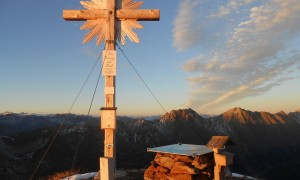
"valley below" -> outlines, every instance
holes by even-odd
[[[224,135],[229,136],[234,145],[228,149],[234,154],[234,164],[230,167],[232,172],[246,175],[262,179],[300,179],[300,111],[286,113],[282,111],[274,114],[266,112],[254,112],[238,108],[233,108],[217,116],[204,118],[192,109],[182,109],[170,111],[162,116],[151,120],[121,116],[117,117],[116,143],[117,153],[117,169],[144,169],[148,167],[156,154],[146,151],[149,148],[179,143],[205,145],[213,135]],[[103,156],[103,147],[104,135],[99,126],[99,118],[70,114],[35,115],[6,113],[1,113],[0,118],[0,179],[27,179],[31,176],[56,133],[60,129],[47,154],[34,175],[36,179],[48,176],[55,173],[75,169],[81,172],[97,172],[99,167],[99,157]]]

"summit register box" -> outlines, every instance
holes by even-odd
[[[104,107],[100,109],[101,111],[101,129],[115,129],[116,127],[116,109],[118,108],[104,108]]]

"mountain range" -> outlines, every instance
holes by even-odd
[[[205,118],[191,109],[181,109],[171,111],[160,117],[150,118],[153,120],[147,120],[143,118],[117,117],[116,145],[117,149],[117,169],[124,169],[143,168],[148,167],[155,154],[146,152],[147,148],[179,143],[205,145],[213,135],[229,135],[234,145],[230,150],[235,154],[231,171],[264,179],[300,179],[299,171],[300,167],[300,111],[286,113],[282,111],[274,114],[266,112],[254,112],[240,108],[233,108],[217,116]],[[89,171],[96,171],[99,167],[99,157],[103,156],[103,132],[99,127],[99,118],[68,114],[38,115],[3,113],[0,117],[0,179],[28,179],[31,175],[59,128],[61,128],[56,138],[36,173],[36,177],[44,177],[53,173],[67,170],[72,168],[79,169],[84,172]]]

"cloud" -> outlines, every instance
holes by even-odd
[[[224,5],[220,6],[216,12],[211,15],[213,18],[213,16],[220,17],[228,15],[235,11],[236,11],[241,7],[249,4],[255,1],[256,0],[228,0],[226,5]]]
[[[196,40],[187,45],[180,46],[183,36],[176,36],[182,30],[176,27],[176,22],[174,29],[174,41],[175,47],[179,50],[192,50],[197,49],[200,53],[193,58],[187,60],[183,65],[183,70],[192,74],[188,80],[191,88],[190,95],[187,105],[202,111],[208,112],[213,109],[246,97],[260,95],[292,78],[296,71],[299,71],[300,61],[300,53],[299,49],[300,39],[300,18],[298,17],[300,13],[300,1],[296,0],[272,0],[256,2],[249,1],[228,0],[226,4],[222,4],[217,7],[212,7],[206,3],[200,3],[195,6],[189,7],[188,1],[182,1],[181,5],[187,8],[200,9],[204,7],[211,7],[205,11],[206,16],[196,16],[186,13],[187,23],[182,19],[181,10],[179,13],[180,26],[186,28],[185,31],[192,31],[196,36],[192,39],[193,33],[188,34],[192,40]],[[215,34],[220,34],[219,38],[210,40],[218,45],[211,45],[208,49],[200,49],[198,48],[207,44],[206,39],[203,42],[199,34],[206,32],[206,37],[215,37]],[[234,18],[235,14],[243,11],[243,17]],[[205,25],[194,25],[189,22],[204,22]],[[205,30],[216,28],[210,32]]]
[[[177,16],[174,22],[174,28],[173,32],[174,36],[174,45],[178,50],[179,52],[192,47],[199,41],[200,35],[199,30],[199,26],[197,26],[193,28],[188,28],[194,25],[194,18],[196,15],[195,8],[199,3],[200,5],[199,0],[184,0],[179,6],[179,11]]]

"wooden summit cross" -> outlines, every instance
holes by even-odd
[[[82,1],[80,2],[86,10],[63,10],[63,17],[65,20],[76,21],[86,21],[80,29],[83,30],[90,30],[90,32],[85,35],[83,43],[90,41],[95,37],[97,37],[96,43],[99,45],[103,42],[105,42],[105,49],[102,56],[103,69],[102,73],[105,77],[105,107],[101,108],[101,129],[104,129],[105,133],[104,146],[104,158],[100,158],[100,179],[114,179],[115,163],[115,136],[114,131],[116,127],[115,87],[116,65],[116,38],[124,45],[126,36],[133,42],[139,43],[139,39],[137,35],[133,30],[142,28],[138,21],[157,21],[160,17],[160,10],[142,10],[138,9],[144,2],[135,2],[132,0],[91,0],[89,1]]]

